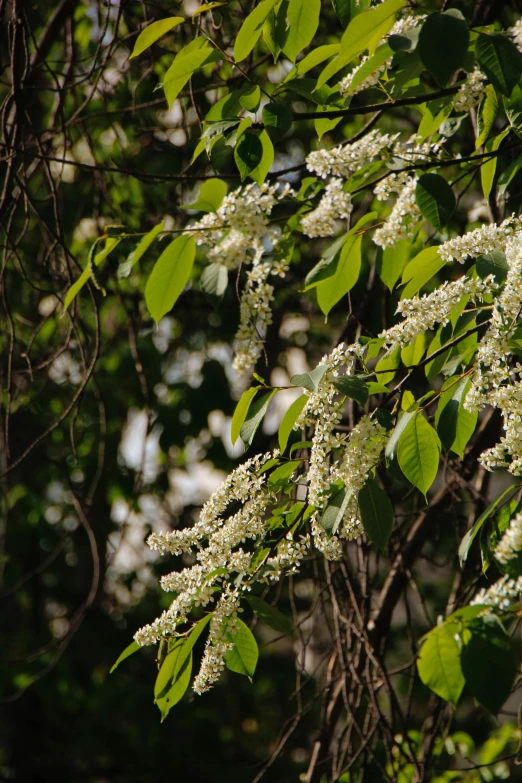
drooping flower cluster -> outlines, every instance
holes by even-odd
[[[476,66],[473,71],[468,76],[466,80],[462,85],[453,100],[452,104],[455,111],[461,113],[468,112],[477,106],[485,92],[485,85],[486,77]]]
[[[312,211],[302,217],[301,222],[303,233],[310,237],[320,237],[331,236],[335,231],[337,220],[349,218],[353,208],[350,194],[343,192],[343,181],[339,178],[332,178],[328,184],[318,206]]]
[[[522,220],[513,214],[499,225],[491,224],[481,226],[461,236],[451,239],[440,245],[438,251],[442,259],[446,261],[455,261],[462,263],[469,257],[474,257],[497,250],[503,251],[508,239],[521,230]]]
[[[248,375],[252,370],[262,350],[264,332],[271,321],[270,303],[272,299],[273,287],[266,282],[271,272],[284,277],[286,266],[277,261],[265,260],[267,253],[276,249],[280,236],[280,229],[269,225],[269,218],[274,207],[280,200],[292,194],[292,188],[288,184],[281,188],[264,183],[261,187],[251,184],[236,190],[226,196],[216,212],[209,213],[189,228],[190,234],[194,236],[198,245],[211,245],[207,257],[209,263],[217,263],[232,271],[244,265],[251,267],[247,273],[247,281],[240,303],[240,324],[237,337],[234,367],[239,375]]]
[[[308,170],[324,179],[331,175],[337,177],[346,178],[381,154],[385,149],[390,148],[399,135],[383,134],[379,131],[374,129],[357,141],[336,147],[330,150],[318,150],[309,154],[306,161]]]
[[[507,609],[522,594],[522,576],[515,580],[505,575],[487,589],[482,588],[472,600],[469,605],[483,605],[501,611]]]
[[[519,513],[512,519],[508,528],[497,545],[494,554],[496,560],[503,564],[507,563],[511,560],[515,558],[522,549],[522,514]]]
[[[448,322],[453,308],[465,295],[476,301],[480,300],[484,294],[490,292],[494,285],[494,278],[490,276],[483,280],[464,276],[455,282],[446,282],[430,294],[425,294],[421,297],[417,296],[399,301],[397,307],[397,312],[404,316],[404,320],[381,333],[380,337],[384,339],[384,349],[389,351],[398,346],[403,347],[415,340],[418,335],[432,329],[436,324],[443,325]]]
[[[399,241],[413,236],[421,220],[422,216],[416,202],[415,189],[418,180],[416,176],[408,177],[394,205],[391,213],[382,226],[376,230],[373,239],[375,244],[384,248],[393,246]]]
[[[512,38],[514,43],[520,52],[522,52],[522,19],[518,19],[512,27],[508,31]]]

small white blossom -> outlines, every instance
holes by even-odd
[[[502,538],[496,547],[494,553],[495,559],[504,564],[515,558],[522,549],[522,514],[518,513],[511,521],[509,527],[505,532]]]
[[[343,183],[341,179],[337,178],[332,178],[328,184],[318,206],[311,212],[305,215],[301,219],[301,225],[304,234],[310,237],[322,237],[329,236],[335,233],[336,226],[336,222],[341,219],[347,219],[351,214],[353,207],[350,194],[343,192]]]
[[[461,113],[468,112],[478,105],[485,91],[485,85],[486,77],[477,66],[468,76],[466,80],[454,97],[452,104],[455,111]]]
[[[487,589],[482,588],[469,605],[484,605],[499,610],[504,610],[508,608],[514,600],[518,598],[522,592],[522,576],[515,580],[511,579],[506,575]]]
[[[520,230],[522,221],[513,214],[499,225],[494,224],[484,225],[461,236],[450,240],[440,245],[438,251],[442,259],[446,261],[455,261],[462,263],[469,257],[475,257],[496,250],[504,251],[508,240]]]
[[[422,218],[421,213],[416,203],[415,192],[418,177],[413,177],[408,179],[397,199],[391,213],[383,225],[376,230],[373,239],[374,243],[382,248],[393,247],[399,240],[413,237]]]

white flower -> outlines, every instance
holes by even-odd
[[[516,46],[518,50],[522,52],[522,19],[518,19],[516,23],[508,31],[511,35]]]
[[[454,110],[461,113],[468,112],[479,104],[481,98],[485,91],[485,86],[483,82],[487,79],[477,66],[468,76],[466,80],[452,100]]]
[[[494,224],[484,225],[459,237],[450,240],[440,245],[438,251],[442,259],[446,261],[455,261],[462,263],[469,257],[475,257],[496,250],[504,251],[508,240],[521,228],[522,221],[513,214],[499,225]]]
[[[309,171],[317,173],[323,179],[331,175],[338,177],[347,178],[354,172],[369,162],[387,148],[391,147],[394,141],[398,138],[398,134],[391,136],[374,129],[357,141],[336,147],[330,150],[320,150],[309,154],[307,158],[307,167]]]
[[[393,247],[399,240],[409,238],[413,236],[422,218],[421,213],[417,205],[415,197],[415,190],[418,179],[414,176],[408,179],[397,199],[391,213],[383,225],[376,230],[373,239],[375,244],[384,248],[389,247]]]
[[[507,609],[515,599],[519,597],[522,592],[522,576],[515,580],[511,579],[506,575],[487,589],[482,588],[469,605],[484,605],[494,609],[503,610]]]
[[[515,558],[522,549],[522,514],[518,513],[511,521],[509,527],[505,532],[502,538],[496,547],[494,553],[495,559],[504,564]]]
[[[302,217],[301,222],[302,229],[304,234],[310,237],[329,236],[335,233],[336,227],[336,221],[343,219],[347,219],[351,214],[353,207],[350,194],[343,192],[343,181],[339,178],[332,178],[328,184],[317,208]]]

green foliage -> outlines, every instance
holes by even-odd
[[[469,31],[465,19],[459,11],[452,9],[443,13],[436,12],[429,15],[420,30],[418,46],[418,52],[423,64],[442,86],[447,84],[453,74],[464,65],[467,53],[469,41]]]
[[[149,312],[157,324],[163,316],[171,310],[184,289],[190,278],[196,251],[195,241],[192,237],[180,236],[169,244],[162,253],[156,263],[147,281],[145,288],[145,299]]]
[[[383,552],[392,532],[393,524],[393,508],[390,500],[386,494],[381,488],[377,480],[370,477],[359,493],[358,498],[359,509],[364,529],[370,540]]]
[[[407,479],[425,495],[436,477],[439,465],[440,441],[435,431],[421,413],[416,413],[408,423],[401,434],[398,441],[397,459],[401,469]]]
[[[420,210],[425,218],[439,231],[446,227],[456,207],[456,200],[453,192],[451,188],[444,178],[436,174],[423,174],[419,179],[416,186],[416,200]]]
[[[185,21],[183,17],[171,17],[154,22],[148,25],[141,32],[137,38],[130,58],[136,57],[142,53],[175,27],[181,24]]]

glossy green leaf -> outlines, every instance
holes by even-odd
[[[425,218],[439,231],[446,227],[456,207],[456,201],[455,196],[451,187],[443,177],[434,173],[428,173],[422,175],[418,180],[415,191],[417,205]]]
[[[349,502],[352,496],[352,491],[343,487],[343,488],[333,494],[330,498],[321,518],[320,523],[325,531],[332,535],[336,533],[343,520]]]
[[[169,244],[157,261],[147,281],[145,288],[145,300],[149,312],[156,323],[171,310],[190,278],[196,251],[196,244],[194,238],[181,235]]]
[[[509,269],[508,263],[505,254],[501,251],[496,250],[478,257],[476,264],[477,273],[481,279],[485,279],[488,275],[494,275],[497,283],[501,283],[506,279]]]
[[[376,264],[377,273],[382,281],[391,292],[401,276],[406,266],[415,254],[415,248],[411,243],[406,240],[400,240],[391,247],[381,248],[378,249]]]
[[[279,0],[262,0],[247,17],[241,27],[235,41],[234,48],[234,58],[236,62],[240,62],[246,58],[251,52],[255,46],[263,30],[264,25],[269,13],[274,7]]]
[[[161,222],[145,235],[140,241],[136,248],[129,255],[125,262],[118,267],[118,278],[125,278],[129,276],[132,269],[135,265],[142,257],[158,236],[164,229],[165,223]]]
[[[464,645],[462,651],[462,670],[467,687],[475,698],[492,713],[496,714],[509,696],[517,673],[517,668],[512,641],[496,617],[490,616],[476,619],[468,625],[464,634]]]
[[[335,274],[317,286],[317,300],[323,314],[327,316],[334,305],[342,299],[353,287],[358,279],[361,267],[361,247],[362,237],[353,235],[345,243],[341,251]]]
[[[287,14],[287,38],[283,48],[284,52],[291,62],[295,62],[297,56],[313,39],[319,23],[319,16],[321,8],[321,0],[289,0]]]
[[[87,263],[81,275],[68,290],[63,305],[63,315],[67,311],[68,307],[78,294],[83,287],[88,283],[92,276],[91,267],[91,263]],[[107,257],[116,247],[120,243],[121,239],[114,237],[110,237],[105,240],[104,248],[93,256],[92,265],[96,267],[100,266]],[[95,251],[91,247],[91,253]]]
[[[426,349],[426,333],[422,333],[417,336],[413,342],[401,349],[401,360],[404,365],[409,368],[414,367],[420,362]]]
[[[274,630],[291,638],[293,633],[292,621],[280,611],[260,598],[253,596],[247,596],[247,600],[255,614],[267,625]]]
[[[294,386],[300,386],[314,393],[319,388],[319,384],[327,369],[326,365],[318,365],[315,369],[309,372],[292,376],[290,380]]]
[[[157,21],[150,24],[144,29],[140,33],[136,41],[130,59],[139,55],[147,49],[163,36],[175,27],[186,21],[183,17],[169,17],[169,18]]]
[[[509,96],[520,80],[522,73],[522,56],[513,42],[506,36],[502,34],[489,34],[479,33],[475,43],[475,54],[481,69],[495,88],[505,96]]]
[[[369,539],[383,552],[392,532],[394,515],[392,505],[390,500],[375,478],[369,477],[360,491],[358,496],[358,500],[360,516],[363,527]]]
[[[302,394],[291,404],[284,415],[280,425],[278,434],[279,446],[282,453],[286,450],[289,438],[296,422],[304,407],[308,399],[308,395]]]
[[[240,436],[246,447],[251,445],[255,434],[268,408],[270,401],[276,392],[275,390],[267,393],[260,397],[252,404],[247,413],[243,424],[240,429]]]
[[[385,447],[385,456],[390,459],[394,456],[400,437],[408,424],[413,419],[417,412],[416,411],[408,412],[403,413],[399,419]]]
[[[270,475],[268,479],[267,484],[271,489],[278,490],[287,484],[289,480],[301,463],[301,460],[292,460],[294,461],[285,462],[274,470]]]
[[[368,387],[365,381],[358,377],[346,375],[348,376],[339,376],[334,382],[335,388],[343,394],[356,401],[358,405],[363,406],[366,404],[369,396]]]
[[[184,660],[175,678],[173,678],[171,686],[166,689],[162,695],[155,698],[155,702],[161,713],[163,722],[172,708],[180,701],[186,692],[189,686],[192,672],[193,658],[192,651],[190,651]],[[178,660],[181,653],[181,647],[168,655],[175,655]]]
[[[494,157],[482,163],[480,171],[482,187],[485,199],[488,200],[492,189],[497,166],[497,158]],[[493,139],[488,140],[485,146],[485,151],[487,152],[496,151],[499,147],[504,138],[509,134],[509,128],[504,131]]]
[[[172,107],[173,102],[195,72],[204,65],[222,58],[222,55],[208,44],[205,39],[199,38],[193,41],[178,53],[164,77],[163,88],[169,107]],[[192,46],[197,43],[199,46]]]
[[[140,647],[137,642],[133,641],[130,645],[128,645],[118,658],[111,668],[109,672],[110,674],[127,658],[140,649]]]
[[[258,646],[254,636],[250,630],[242,620],[236,618],[237,627],[235,631],[229,634],[231,640],[234,644],[234,647],[228,651],[225,657],[225,663],[227,668],[232,671],[246,676],[250,678],[254,676],[258,658]]]
[[[401,352],[398,346],[391,351],[383,356],[376,365],[374,371],[376,375],[376,379],[379,383],[386,384],[390,382],[395,377],[396,371],[400,365],[401,359],[400,354]]]
[[[494,511],[498,508],[508,495],[512,494],[518,487],[509,486],[492,502],[480,516],[463,538],[460,544],[458,552],[461,568],[467,559],[472,543],[481,530],[486,521],[488,520]]]
[[[286,134],[289,130],[292,124],[292,112],[290,107],[285,104],[279,103],[268,103],[263,107],[262,114],[263,122],[269,135],[274,142],[280,141]]]
[[[438,252],[438,247],[434,246],[424,249],[408,263],[404,270],[402,277],[402,282],[405,286],[401,293],[401,299],[411,298],[445,266],[446,262],[442,259]]]
[[[314,49],[299,62],[289,76],[303,75],[326,60],[336,56],[339,52],[340,48],[340,44],[325,44]]]
[[[192,13],[191,18],[193,19],[203,13],[225,5],[226,5],[227,0],[223,2],[211,2],[203,4]]]
[[[348,93],[354,92],[358,86],[362,84],[393,56],[394,52],[388,43],[381,45],[376,51],[375,54],[362,64],[362,66],[358,69],[350,83],[350,87]]]
[[[423,64],[441,85],[447,84],[451,76],[463,66],[466,57],[469,43],[469,32],[467,24],[460,12],[453,9],[447,12],[437,12],[429,14],[422,26],[420,31],[417,49]]]
[[[417,413],[409,422],[399,438],[397,454],[399,465],[405,477],[425,495],[434,481],[438,471],[440,452],[440,441],[435,431],[421,414]]]
[[[497,191],[499,196],[503,196],[514,178],[517,176],[522,169],[522,153],[504,169],[499,176],[497,182]]]
[[[271,9],[263,25],[263,38],[273,57],[276,63],[287,39],[287,26],[286,19],[289,0],[279,0],[278,4]]]
[[[367,49],[372,56],[383,36],[393,27],[396,13],[406,5],[406,0],[385,0],[378,6],[363,12],[352,18],[342,38],[340,53],[323,71],[318,80],[317,87],[321,87],[333,76],[352,61],[358,55]]]
[[[190,204],[186,205],[182,205],[182,208],[207,212],[216,212],[221,205],[227,193],[227,186],[225,182],[218,178],[212,178],[202,183],[199,190],[196,200]]]
[[[477,149],[483,145],[487,140],[496,119],[498,108],[498,100],[496,92],[493,85],[487,83],[483,97],[480,103],[477,115],[478,136],[476,141],[475,148]]]
[[[455,637],[459,627],[456,623],[446,622],[435,627],[427,636],[422,646],[417,662],[418,671],[422,682],[440,697],[450,702],[455,706],[459,700],[465,683],[461,665],[461,649]]]
[[[454,384],[447,392],[442,394],[439,403],[435,420],[438,434],[445,449],[452,451],[462,458],[467,444],[475,431],[478,415],[477,411],[470,412],[464,406],[464,402],[471,385],[471,379],[465,379],[459,383]]]
[[[231,424],[231,439],[233,446],[240,434],[241,427],[242,427],[249,410],[250,406],[260,387],[256,386],[248,389],[243,392],[234,411]]]

